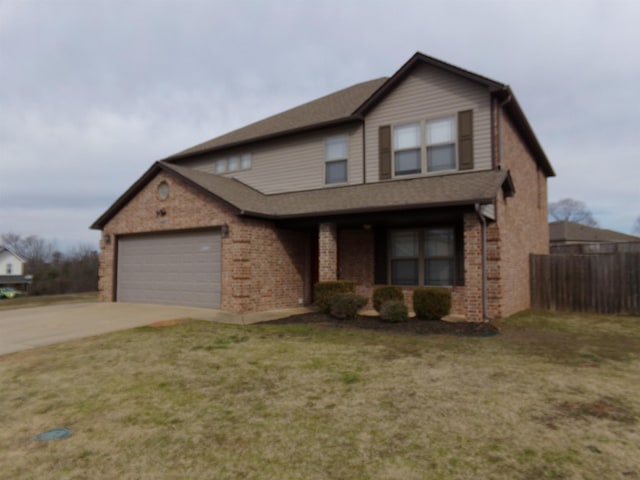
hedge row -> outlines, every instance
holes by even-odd
[[[355,318],[359,309],[366,305],[368,298],[355,294],[355,282],[340,280],[340,281],[317,282],[314,287],[315,304],[322,313],[330,314],[343,319],[351,319]],[[417,318],[425,320],[439,320],[450,313],[451,307],[451,292],[445,288],[429,287],[422,287],[414,289],[413,298],[413,307]],[[396,286],[381,286],[374,289],[372,303],[376,311],[380,313],[381,319],[392,322],[407,321],[408,313],[401,288]]]

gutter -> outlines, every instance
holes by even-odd
[[[480,204],[476,202],[475,207],[476,213],[481,224],[481,252],[482,274],[482,299],[483,319],[491,321],[495,319],[488,313],[488,302],[487,269],[486,251],[487,251],[486,229],[487,229],[486,219],[480,211]]]
[[[502,170],[503,166],[503,153],[502,130],[502,120],[501,120],[503,108],[507,103],[511,102],[513,97],[511,92],[508,86],[502,90],[508,92],[507,98],[503,101],[499,103],[498,118],[498,140],[499,148],[498,169]]]

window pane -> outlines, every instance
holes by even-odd
[[[421,171],[420,149],[408,150],[397,152],[395,154],[395,174],[398,175],[420,173]]]
[[[420,127],[418,123],[415,124],[400,126],[394,128],[394,149],[397,150],[418,147],[420,147]]]
[[[215,165],[215,172],[218,173],[224,173],[226,170],[226,159],[217,159]]]
[[[449,285],[453,285],[453,261],[450,259],[431,259],[429,260],[425,260],[425,284],[430,286],[439,285],[437,286]]]
[[[455,145],[446,145],[427,148],[427,159],[428,171],[433,171],[450,170],[455,169],[456,164],[455,161]]]
[[[453,257],[454,255],[453,231],[450,229],[432,229],[425,232],[425,255],[428,257]]]
[[[418,260],[392,260],[391,265],[391,283],[395,285],[418,285]]]
[[[251,168],[252,162],[251,154],[243,154],[241,157],[240,168],[243,169],[247,169]]]
[[[338,183],[343,183],[347,182],[347,160],[339,160],[341,161],[327,162],[326,165],[326,178],[325,180],[327,184]]]
[[[396,231],[391,233],[391,257],[418,257],[418,233],[415,231]]]
[[[426,127],[427,135],[427,145],[454,142],[455,132],[455,121],[454,117],[449,117],[445,118],[437,119],[427,121]]]
[[[228,170],[230,171],[234,171],[238,170],[239,164],[239,160],[237,156],[233,156],[228,159]]]
[[[325,139],[325,159],[329,161],[334,160],[348,159],[348,144],[346,136],[337,136]]]

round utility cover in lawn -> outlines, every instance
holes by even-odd
[[[47,441],[57,439],[62,439],[70,437],[72,434],[72,430],[65,428],[55,428],[39,434],[36,437],[37,440],[42,441]]]

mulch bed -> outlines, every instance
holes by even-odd
[[[359,316],[354,320],[342,320],[320,313],[306,313],[266,322],[264,324],[281,325],[298,325],[309,324],[337,328],[353,328],[413,334],[423,335],[440,334],[463,336],[493,336],[499,333],[499,329],[490,323],[462,322],[430,321],[410,319],[406,322],[395,323],[385,322],[376,317]]]

